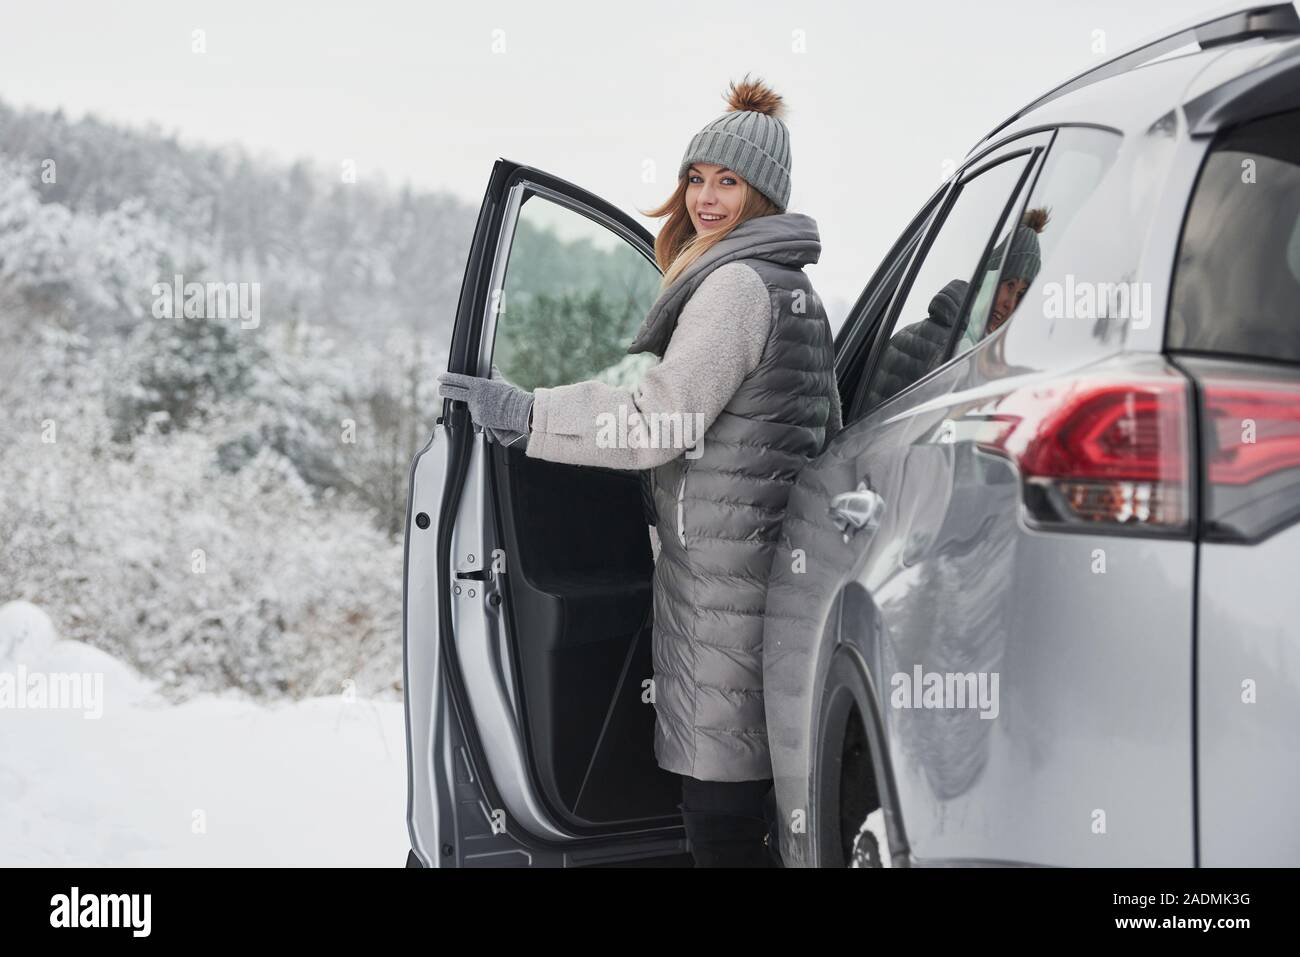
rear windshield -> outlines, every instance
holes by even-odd
[[[1175,274],[1167,344],[1170,348],[1300,363],[1300,111],[1254,121],[1222,136],[1214,145],[1201,173],[1187,217]]]

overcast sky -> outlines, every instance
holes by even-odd
[[[88,112],[137,127],[153,120],[188,143],[234,143],[284,162],[304,156],[328,168],[354,159],[359,174],[453,192],[477,205],[496,156],[525,162],[586,187],[629,212],[651,207],[670,193],[678,162],[692,134],[723,111],[722,91],[747,71],[764,78],[786,97],[793,155],[792,210],[813,215],[822,230],[823,260],[809,271],[824,299],[851,302],[897,234],[941,180],[945,161],[958,161],[975,141],[1017,108],[1075,73],[1110,55],[1220,3],[1005,0],[887,4],[855,2],[562,2],[275,2],[271,0],[4,2],[5,26],[0,32],[0,96],[14,105],[64,109],[73,118]],[[206,53],[192,52],[193,31],[204,30]],[[656,182],[643,181],[647,160],[658,170]]]

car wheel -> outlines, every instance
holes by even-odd
[[[874,694],[860,672],[855,655],[842,646],[832,656],[820,700],[815,740],[814,779],[814,843],[819,867],[891,867],[896,848],[891,847],[884,803],[879,787],[882,769],[877,767],[872,742],[877,735],[869,732],[867,722],[874,721]]]
[[[877,868],[881,867],[880,851],[875,836],[866,830],[860,832],[855,840],[849,865],[852,868]]]

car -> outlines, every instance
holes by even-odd
[[[1300,822],[1289,805],[1300,778],[1300,394],[1300,20],[1292,3],[1238,8],[1178,30],[1079,75],[1019,110],[980,141],[913,219],[864,288],[834,340],[844,426],[794,484],[770,578],[764,641],[764,685],[781,857],[788,866],[1203,866],[1300,864]],[[639,474],[550,463],[486,439],[461,403],[448,403],[411,469],[406,546],[404,634],[411,866],[690,866],[679,811],[679,781],[654,765],[650,633],[652,553]],[[631,384],[645,369],[621,351],[657,291],[652,236],[610,203],[540,170],[499,159],[481,208],[457,308],[447,367],[535,388],[591,377]]]

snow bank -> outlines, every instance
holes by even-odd
[[[38,654],[58,640],[54,624],[42,609],[32,603],[24,601],[12,601],[0,606],[0,667],[19,660],[20,655]]]
[[[0,865],[149,866],[401,866],[406,853],[404,711],[398,702],[322,697],[276,707],[262,706],[241,693],[204,694],[175,707],[155,692],[156,686],[106,654],[81,643],[58,640],[47,615],[24,601],[0,606],[0,672],[33,672],[102,675],[102,717],[88,720],[81,709],[0,709]]]

